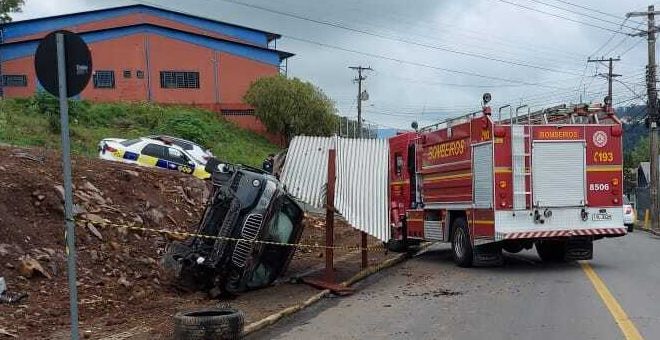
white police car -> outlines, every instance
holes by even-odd
[[[141,166],[161,168],[171,170],[175,170],[192,175],[201,179],[207,179],[211,176],[205,169],[206,162],[203,163],[180,146],[167,139],[161,138],[157,139],[142,137],[134,139],[105,138],[98,143],[99,158],[108,160],[140,165]]]

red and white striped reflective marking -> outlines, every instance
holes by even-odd
[[[518,239],[541,238],[559,237],[582,236],[605,235],[622,235],[627,233],[626,228],[600,228],[596,229],[589,229],[567,230],[542,231],[526,232],[504,233],[502,239]]]

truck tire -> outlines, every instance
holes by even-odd
[[[388,251],[391,251],[397,253],[403,253],[407,252],[409,248],[407,243],[403,240],[391,239],[386,243],[386,247]]]
[[[212,308],[194,311],[177,313],[174,317],[174,340],[207,340],[224,339],[228,340],[241,339],[244,325],[244,313],[234,308]]]
[[[462,217],[455,219],[452,225],[453,232],[452,235],[452,250],[454,262],[461,267],[471,267],[473,263],[473,250],[466,219]]]
[[[543,240],[535,242],[537,253],[543,262],[564,262],[567,249],[567,244],[565,241],[549,240]]]

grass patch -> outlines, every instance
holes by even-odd
[[[235,163],[259,166],[268,153],[276,152],[279,148],[260,135],[240,128],[229,122],[219,118],[212,112],[189,107],[163,106],[145,102],[135,103],[91,103],[83,101],[70,101],[70,133],[73,153],[89,157],[97,157],[97,143],[104,138],[132,138],[153,134],[166,134],[191,140],[210,149],[220,159]],[[56,98],[46,94],[38,94],[30,98],[0,100],[0,142],[22,146],[40,146],[48,148],[59,148],[60,143],[59,124],[59,106]]]

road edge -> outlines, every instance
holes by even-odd
[[[242,335],[244,337],[274,324],[283,318],[294,314],[308,307],[321,300],[321,299],[332,292],[328,288],[299,304],[288,307],[276,313],[270,315],[258,321],[251,323],[245,327]],[[431,245],[431,243],[422,245],[415,253],[403,253],[380,263],[362,270],[346,281],[340,284],[344,286],[350,286],[384,269],[394,266],[415,255],[423,251]]]
[[[649,233],[656,236],[660,236],[660,232],[653,230],[649,228],[645,228],[640,226],[641,227],[635,227],[635,229],[644,231],[645,232]]]

